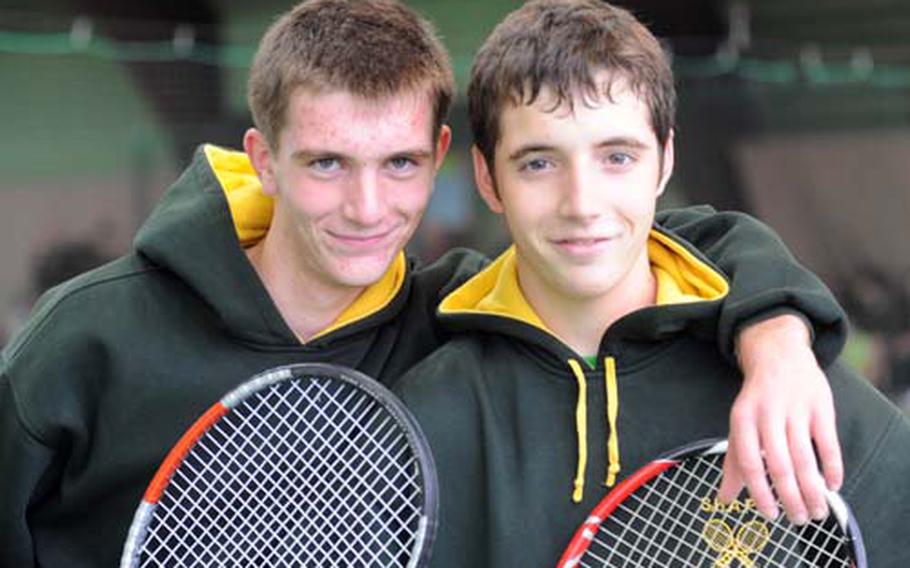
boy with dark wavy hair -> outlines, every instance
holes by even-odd
[[[670,65],[657,39],[627,11],[597,0],[535,0],[509,15],[491,34],[476,57],[469,90],[475,181],[490,210],[502,216],[515,243],[488,267],[445,297],[437,313],[454,338],[408,373],[396,387],[424,428],[437,461],[440,485],[440,519],[433,566],[552,567],[587,514],[619,480],[667,450],[701,439],[727,436],[740,372],[716,351],[719,308],[729,300],[730,279],[678,232],[654,223],[656,203],[673,173],[675,93]],[[847,472],[843,495],[853,508],[865,536],[870,566],[907,567],[910,557],[901,537],[910,519],[910,422],[864,381],[835,364],[827,370],[835,398]],[[740,512],[762,504],[756,499],[740,501]],[[808,499],[811,516],[824,516]],[[724,491],[736,494],[738,487],[728,481]],[[796,511],[794,521],[803,523],[807,516]]]

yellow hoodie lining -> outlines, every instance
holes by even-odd
[[[657,281],[657,294],[655,300],[655,305],[665,305],[719,299],[727,295],[729,287],[725,278],[711,267],[700,260],[685,247],[658,231],[651,230],[647,244],[649,258],[653,274]]]
[[[459,313],[490,314],[523,322],[558,338],[544,323],[522,293],[517,274],[517,255],[513,245],[488,267],[445,298],[439,307],[442,313]],[[728,292],[729,287],[725,278],[677,242],[656,230],[651,230],[647,244],[649,258],[656,283],[655,305],[665,305],[722,299]],[[609,431],[607,445],[608,467],[605,478],[605,485],[613,486],[621,469],[617,423],[619,403],[616,365],[614,357],[604,357],[605,375],[606,418]],[[575,418],[578,447],[578,456],[572,494],[573,502],[579,503],[583,497],[585,472],[587,463],[587,387],[584,373],[578,361],[570,359],[567,363],[576,379],[578,390]]]
[[[396,296],[403,284],[406,271],[406,263],[405,254],[400,252],[380,281],[366,288],[351,305],[342,312],[330,326],[313,336],[311,340],[324,336],[336,330],[368,317],[379,311],[391,302]]]
[[[274,203],[272,197],[263,193],[261,183],[247,155],[243,152],[229,150],[212,145],[204,145],[204,151],[213,172],[226,196],[239,241],[244,248],[251,246],[263,238],[268,230],[272,219]]]
[[[266,234],[270,226],[274,209],[274,200],[262,192],[262,185],[247,155],[243,152],[230,150],[211,145],[204,145],[204,152],[215,176],[225,194],[238,238],[242,247],[247,248],[259,242]],[[405,255],[402,251],[397,257],[381,279],[367,288],[326,328],[313,336],[310,340],[324,336],[336,330],[373,315],[389,304],[399,291],[404,282],[406,267]]]

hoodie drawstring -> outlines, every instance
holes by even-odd
[[[573,485],[573,491],[572,498],[573,502],[578,503],[582,500],[587,457],[587,446],[586,442],[587,436],[587,404],[586,381],[584,373],[579,363],[571,358],[568,363],[577,380],[578,388],[578,394],[576,408],[576,424],[578,455],[576,475]]]
[[[606,357],[605,362],[605,377],[606,415],[609,431],[607,444],[608,466],[605,483],[608,487],[612,487],[621,468],[619,454],[617,422],[618,410],[619,405],[615,361],[614,357]],[[575,414],[578,452],[578,459],[572,497],[573,502],[579,503],[583,497],[585,474],[587,462],[587,392],[585,375],[580,364],[575,359],[571,359],[567,362],[575,376],[578,386],[578,395]]]
[[[618,433],[617,426],[618,407],[619,405],[615,361],[614,357],[605,357],[605,366],[606,414],[609,430],[609,434],[607,447],[608,451],[608,468],[605,483],[607,487],[612,487],[615,483],[617,475],[621,469],[619,455]]]

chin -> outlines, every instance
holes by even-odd
[[[574,289],[566,291],[565,295],[571,298],[577,302],[595,302],[602,299],[611,292],[611,288],[600,285],[599,286],[583,287],[575,286]]]
[[[578,298],[586,298],[599,297],[611,291],[616,285],[618,281],[617,275],[612,273],[592,273],[580,271],[573,274],[567,271],[566,276],[563,280],[563,288],[566,294]]]
[[[335,273],[336,279],[341,283],[347,286],[354,287],[367,287],[379,281],[386,273],[395,257],[393,256],[388,259],[383,258],[379,259],[361,259],[353,262],[349,262],[337,267]]]

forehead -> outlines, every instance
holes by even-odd
[[[639,139],[643,142],[656,144],[656,136],[652,126],[649,107],[643,98],[630,88],[625,81],[617,80],[612,83],[609,93],[602,91],[596,96],[578,91],[573,92],[571,100],[560,100],[551,88],[544,87],[534,102],[513,102],[504,104],[500,117],[500,144],[507,147],[534,139],[548,140],[591,141],[614,137],[625,137]]]
[[[377,98],[368,98],[342,90],[316,91],[312,89],[300,88],[290,96],[285,124],[280,137],[282,147],[287,143],[295,146],[304,145],[353,146],[360,147],[373,146],[377,149],[410,145],[432,145],[432,136],[434,115],[432,100],[429,93],[424,90],[407,91]]]

